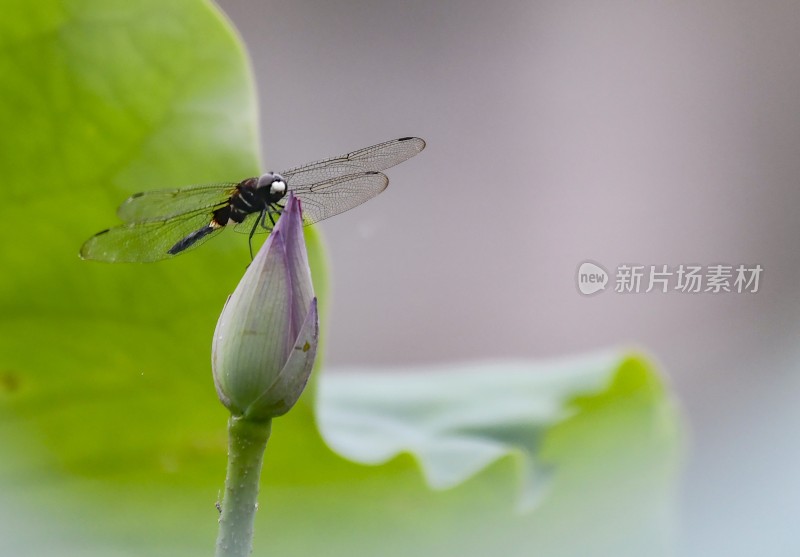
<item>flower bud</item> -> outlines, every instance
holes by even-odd
[[[317,307],[302,230],[303,224],[299,200],[289,193],[289,199],[276,225],[247,270],[223,309],[216,327],[212,349],[212,369],[218,396],[233,415],[257,419],[269,419],[284,414],[295,404],[307,382],[315,359],[319,332]]]

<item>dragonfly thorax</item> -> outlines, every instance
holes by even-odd
[[[237,185],[236,190],[229,199],[227,204],[217,209],[213,213],[212,227],[216,226],[221,227],[230,224],[240,224],[250,215],[255,213],[263,216],[269,212],[275,212],[276,204],[286,195],[287,189],[286,182],[281,175],[274,173],[267,173],[257,178],[248,178]]]

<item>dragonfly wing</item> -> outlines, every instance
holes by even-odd
[[[301,202],[304,224],[309,225],[351,209],[374,197],[387,188],[389,182],[388,177],[378,172],[366,172],[328,179],[309,185],[297,186],[289,188]],[[284,206],[286,202],[285,198],[278,204]]]
[[[406,137],[385,142],[340,156],[327,159],[291,169],[280,173],[285,178],[290,190],[294,186],[309,185],[339,177],[351,174],[362,174],[368,172],[380,172],[407,160],[422,151],[425,147],[425,141],[420,138],[412,137]]]
[[[237,183],[220,183],[194,186],[176,189],[147,191],[134,194],[121,204],[117,211],[118,216],[123,222],[130,223],[153,221],[163,221],[191,210],[210,209],[224,204],[236,190]]]
[[[80,255],[83,259],[88,259],[109,262],[150,262],[174,257],[168,251],[178,242],[188,235],[209,225],[213,215],[206,209],[186,213],[169,219],[128,223],[100,232],[88,240],[81,248]],[[219,233],[224,228],[219,228],[203,237],[184,251],[193,249]]]

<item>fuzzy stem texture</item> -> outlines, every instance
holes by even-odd
[[[271,430],[271,420],[253,421],[241,416],[231,416],[228,425],[229,439],[228,462],[224,494],[219,522],[219,529],[216,548],[216,557],[247,557],[252,552],[254,524],[260,476],[264,454]]]

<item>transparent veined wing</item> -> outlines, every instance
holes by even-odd
[[[326,179],[309,185],[300,185],[290,186],[289,189],[301,202],[304,224],[309,225],[351,209],[374,197],[387,188],[389,181],[388,177],[379,172],[366,172],[358,174],[354,174]],[[287,201],[285,197],[278,204],[283,207]]]
[[[204,185],[190,186],[176,189],[156,190],[137,193],[131,196],[120,205],[117,211],[118,216],[123,222],[130,223],[144,222],[152,220],[164,220],[189,211],[199,209],[208,209],[224,204],[236,190],[237,183],[218,183]]]
[[[262,213],[264,198],[252,205],[256,178],[237,183],[228,182],[138,193],[127,199],[117,210],[123,225],[97,233],[82,246],[81,258],[112,262],[146,262],[166,259],[198,246],[219,233],[223,228],[210,227],[215,211],[229,204],[236,193],[239,214],[253,212],[232,228],[244,233],[263,233],[271,231],[280,211],[286,204],[286,198],[272,204],[269,214]],[[353,208],[376,196],[388,186],[388,178],[381,172],[414,156],[425,148],[424,140],[414,137],[404,137],[282,172],[288,190],[301,200],[305,225],[312,224]],[[244,193],[248,195],[249,202],[245,200]],[[243,211],[243,205],[251,208]]]
[[[421,138],[413,137],[406,137],[389,141],[355,151],[344,155],[323,160],[291,169],[280,173],[286,180],[290,190],[295,189],[291,186],[307,186],[342,176],[353,174],[361,174],[369,172],[380,172],[407,160],[422,151],[426,144]]]
[[[169,251],[175,244],[191,233],[209,225],[213,216],[208,208],[203,208],[166,219],[128,223],[100,232],[88,240],[81,248],[80,255],[83,259],[88,259],[109,262],[151,262],[174,257]],[[219,233],[224,228],[218,228],[195,243],[184,252],[193,249]]]

